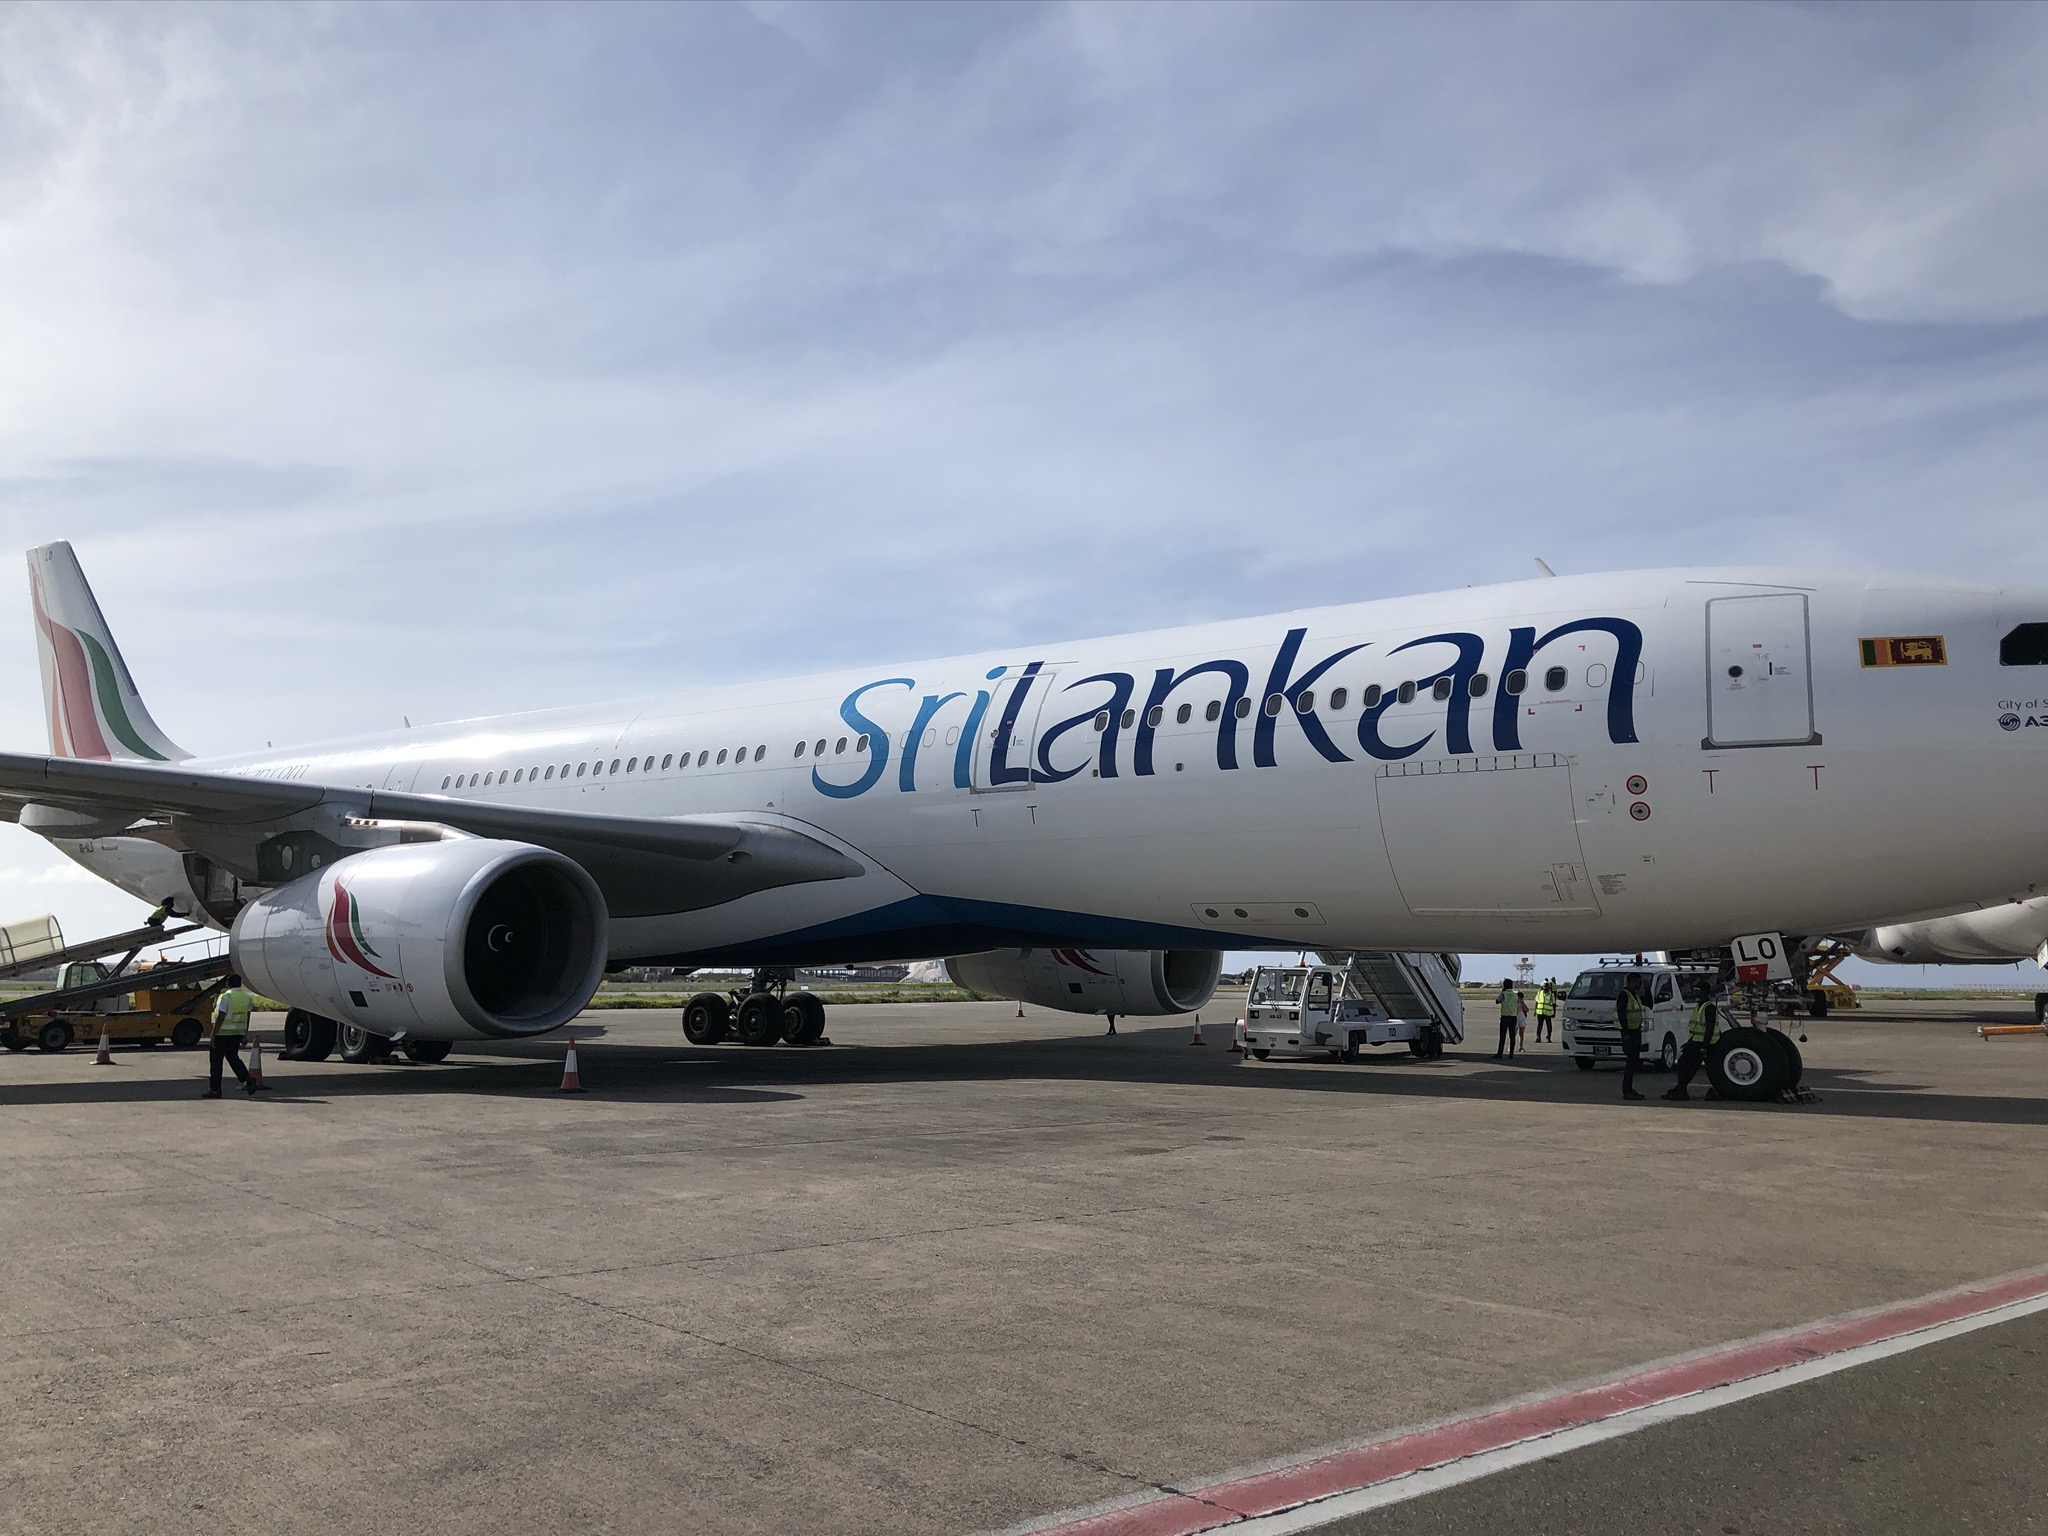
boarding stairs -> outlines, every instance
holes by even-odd
[[[1319,958],[1324,964],[1346,967],[1391,1019],[1430,1021],[1446,1044],[1461,1044],[1465,1036],[1463,1000],[1458,989],[1458,957],[1427,952],[1321,951]]]

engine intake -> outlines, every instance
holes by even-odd
[[[1222,962],[1221,952],[1201,950],[1145,951],[1047,948],[991,951],[947,959],[947,971],[958,986],[1066,1012],[1123,1016],[1157,1016],[1194,1012],[1206,1004],[1216,989]]]
[[[582,866],[554,851],[516,842],[457,838],[437,843],[378,848],[349,856],[250,901],[234,921],[230,952],[250,987],[302,1009],[389,1036],[450,1040],[528,1036],[556,1029],[579,1013],[603,978],[609,921],[601,893]]]

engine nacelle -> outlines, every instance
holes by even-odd
[[[1865,935],[1857,950],[1863,958],[1900,964],[2008,964],[2048,956],[2048,898],[2036,898],[1936,919],[1880,927]]]
[[[249,987],[302,1009],[387,1036],[448,1040],[529,1036],[555,1029],[577,1015],[601,981],[607,952],[608,913],[601,894],[583,867],[559,853],[522,843],[477,839],[394,846],[353,854],[248,902],[234,922],[230,952]]]
[[[1221,971],[1222,952],[1201,950],[1145,951],[1036,948],[991,951],[947,959],[946,967],[955,984],[976,991],[1074,1013],[1123,1016],[1152,1016],[1191,1013],[1205,1005],[1215,991]]]

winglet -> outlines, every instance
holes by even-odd
[[[1547,578],[1553,578],[1557,575],[1541,557],[1532,557],[1541,576]]]
[[[133,761],[181,761],[191,757],[160,731],[143,703],[70,544],[59,542],[31,549],[27,555],[51,752],[60,757]]]

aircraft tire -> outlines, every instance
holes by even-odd
[[[195,1049],[203,1042],[204,1030],[198,1019],[181,1019],[173,1028],[170,1038],[174,1049]]]
[[[353,1065],[364,1064],[389,1056],[389,1042],[387,1038],[376,1034],[359,1025],[343,1022],[338,1025],[337,1040],[340,1056],[343,1061]]]
[[[438,1064],[446,1059],[452,1047],[452,1042],[444,1040],[416,1040],[406,1039],[401,1048],[409,1060],[421,1064]]]
[[[1787,1033],[1771,1031],[1772,1042],[1778,1049],[1785,1062],[1786,1072],[1781,1088],[1786,1089],[1798,1088],[1803,1078],[1803,1056],[1796,1043]]]
[[[796,993],[787,1000],[785,1011],[784,1040],[792,1046],[810,1046],[822,1038],[826,1025],[825,1005],[813,993]]]
[[[62,1020],[51,1020],[39,1030],[36,1042],[39,1050],[46,1053],[62,1053],[72,1042],[73,1036],[70,1024]]]
[[[1790,1071],[1790,1058],[1778,1048],[1770,1030],[1746,1026],[1727,1031],[1708,1055],[1706,1065],[1710,1081],[1722,1098],[1740,1102],[1764,1102],[1776,1097],[1784,1087]]]
[[[694,1045],[706,1046],[718,1044],[726,1038],[730,1025],[731,1007],[726,997],[717,993],[702,993],[692,997],[684,1009],[683,1028],[687,1040]]]
[[[285,1038],[284,1059],[315,1061],[326,1060],[334,1050],[337,1027],[335,1022],[301,1009],[292,1009],[287,1014],[284,1028]]]
[[[1573,1059],[1576,1066],[1580,1071],[1587,1072],[1594,1070],[1596,1062],[1594,1057],[1586,1055],[1575,1055]]]
[[[1659,1054],[1659,1070],[1675,1073],[1680,1055],[1680,1048],[1674,1034],[1667,1033],[1663,1038]]]
[[[766,1047],[775,1045],[782,1039],[784,1026],[784,1009],[780,1000],[770,993],[756,991],[743,1000],[736,1016],[734,1030],[741,1044],[751,1047]]]

